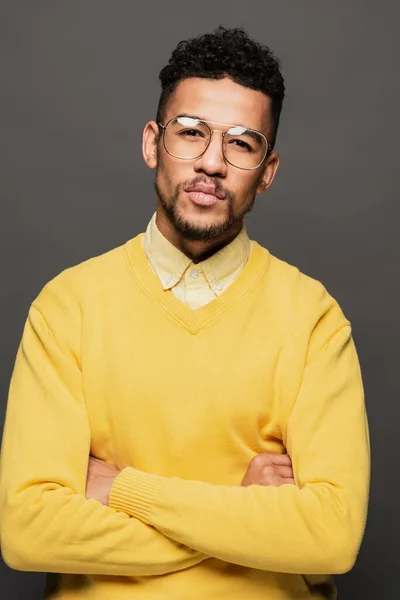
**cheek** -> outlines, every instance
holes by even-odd
[[[229,185],[227,181],[226,187],[231,190],[234,195],[237,205],[245,205],[251,201],[256,193],[257,187],[260,179],[259,175],[255,176],[253,172],[251,175],[242,175],[232,180]]]
[[[177,163],[177,159],[163,155],[159,159],[157,173],[157,182],[160,187],[169,191],[170,192],[175,192],[178,186],[186,180],[193,178],[193,172],[189,169],[185,168],[186,165],[181,162]]]
[[[166,166],[164,161],[158,163],[158,166],[156,174],[156,181],[159,188],[165,193],[171,193],[173,186],[173,179],[170,178],[172,174]]]

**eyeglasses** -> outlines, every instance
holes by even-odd
[[[163,142],[165,150],[173,157],[184,160],[192,160],[201,157],[206,151],[210,143],[214,131],[222,131],[218,129],[213,129],[208,125],[221,125],[229,128],[222,132],[222,150],[225,160],[234,167],[245,170],[254,170],[261,166],[268,154],[272,149],[265,135],[255,130],[241,126],[235,126],[201,120],[193,117],[179,116],[169,120],[166,125],[158,124],[163,131]]]

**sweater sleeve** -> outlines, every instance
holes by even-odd
[[[127,467],[116,478],[110,495],[110,506],[135,516],[171,538],[216,558],[257,569],[301,574],[333,574],[349,571],[355,562],[365,527],[369,484],[369,440],[361,374],[349,324],[331,335],[310,357],[305,367],[301,386],[288,420],[286,446],[292,461],[297,485],[284,485],[280,487],[248,486],[222,486],[149,474]]]
[[[91,434],[82,391],[81,373],[77,361],[62,350],[41,314],[32,306],[22,337],[11,382],[2,445],[0,469],[0,529],[2,553],[6,563],[14,569],[30,571],[125,576],[159,575],[187,568],[205,559],[204,555],[168,538],[151,526],[85,497],[85,492]]]

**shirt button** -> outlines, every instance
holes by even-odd
[[[191,272],[191,276],[196,279],[197,278],[198,278],[200,274],[199,270],[195,269],[194,268]]]
[[[168,286],[171,284],[172,280],[171,276],[169,279],[168,277],[165,281],[165,285]]]
[[[217,291],[222,291],[223,287],[224,286],[220,283],[219,283],[215,286]]]

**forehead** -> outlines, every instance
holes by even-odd
[[[181,114],[193,115],[212,122],[241,125],[267,133],[269,129],[270,100],[264,93],[246,88],[228,78],[217,80],[198,78],[189,78],[180,82],[168,101],[166,109],[166,120]]]

